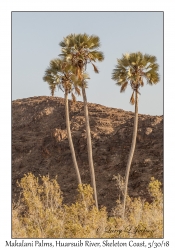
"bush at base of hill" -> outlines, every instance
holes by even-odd
[[[13,203],[12,210],[12,237],[15,238],[163,238],[163,195],[160,189],[161,183],[153,178],[151,178],[148,188],[153,200],[150,204],[139,198],[134,198],[127,197],[125,219],[121,219],[122,203],[117,199],[116,206],[113,210],[113,216],[109,217],[105,207],[103,207],[97,210],[93,198],[93,191],[90,185],[83,185],[78,187],[79,195],[76,202],[70,205],[63,204],[62,193],[59,185],[55,179],[50,180],[49,176],[44,176],[39,178],[30,173],[25,175],[18,184],[22,191],[18,203]]]

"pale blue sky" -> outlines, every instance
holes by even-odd
[[[151,54],[156,56],[159,66],[160,81],[157,85],[153,86],[145,84],[145,87],[140,89],[141,95],[139,101],[139,113],[154,115],[163,115],[163,12],[12,12],[12,100],[36,96],[50,96],[50,91],[47,84],[42,79],[45,70],[49,65],[50,60],[57,58],[61,51],[59,43],[64,37],[72,33],[86,33],[90,35],[94,34],[100,37],[101,45],[100,49],[104,54],[105,58],[103,62],[97,63],[100,73],[96,74],[92,71],[92,66],[88,65],[87,71],[90,75],[90,78],[87,93],[88,102],[96,103],[111,107],[123,109],[129,111],[134,111],[134,107],[129,102],[130,96],[132,92],[129,85],[125,93],[120,93],[120,87],[115,85],[115,82],[110,78],[117,61],[116,59],[121,57],[126,52],[130,53],[139,51],[143,53]],[[55,96],[63,97],[62,91],[56,91]],[[82,97],[78,98],[82,102]]]

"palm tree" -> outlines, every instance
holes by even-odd
[[[91,177],[91,184],[93,188],[96,207],[98,208],[97,194],[96,189],[95,175],[93,163],[91,138],[89,120],[87,100],[85,88],[87,87],[87,82],[85,80],[89,78],[84,74],[88,63],[91,63],[94,69],[95,73],[99,73],[98,69],[97,68],[94,63],[94,62],[98,61],[102,61],[104,60],[104,56],[102,52],[98,51],[98,49],[100,46],[100,40],[98,36],[92,35],[90,36],[85,33],[83,34],[73,34],[69,35],[60,42],[60,46],[62,47],[62,54],[59,55],[76,67],[77,71],[76,70],[76,74],[81,83],[80,87],[81,86],[84,104],[84,109],[86,128],[87,141],[88,157],[89,164]]]
[[[158,66],[156,57],[148,54],[143,55],[141,52],[136,52],[138,53],[124,54],[121,59],[117,59],[118,63],[113,71],[112,75],[112,79],[115,80],[117,85],[121,86],[120,92],[124,92],[129,82],[133,92],[131,96],[130,102],[133,106],[135,103],[135,113],[133,130],[133,134],[131,146],[129,155],[126,168],[125,179],[124,195],[123,200],[123,219],[124,217],[128,183],[129,175],[131,164],[135,149],[137,132],[138,122],[138,100],[139,88],[144,86],[144,79],[146,79],[147,83],[151,85],[155,84],[159,82]]]
[[[68,137],[69,144],[71,152],[72,158],[76,173],[77,176],[78,184],[82,184],[81,178],[76,158],[71,134],[69,116],[68,95],[74,89],[77,94],[80,94],[80,91],[76,83],[75,68],[74,70],[73,66],[62,60],[59,59],[55,59],[50,62],[50,67],[46,69],[45,74],[43,78],[44,81],[48,82],[49,86],[51,86],[53,91],[53,93],[56,87],[57,86],[65,92],[65,109],[66,125]],[[75,101],[75,97],[73,93],[72,94],[73,101]]]

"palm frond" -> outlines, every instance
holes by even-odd
[[[117,85],[121,85],[123,84],[127,81],[128,77],[128,73],[127,71],[124,67],[120,66],[117,65],[115,69],[113,70],[112,75],[112,79],[117,82]]]
[[[90,79],[90,77],[88,73],[83,73],[82,75],[83,79]]]
[[[99,73],[98,68],[92,63],[94,70],[95,73]]]
[[[62,41],[58,44],[62,47],[66,47],[66,45],[64,41]]]
[[[153,70],[150,70],[145,73],[144,74],[145,79],[146,77],[147,83],[151,85],[156,84],[160,81],[160,77],[158,73]]]
[[[78,84],[79,79],[78,78],[76,74],[75,72],[75,74],[71,74],[70,76],[70,80],[75,84]]]
[[[133,106],[135,103],[134,92],[134,90],[130,99],[130,102]]]
[[[144,83],[142,78],[141,76],[139,83],[140,81],[140,86],[143,87],[144,85]]]
[[[75,92],[79,97],[81,95],[80,88],[76,86],[75,87]]]
[[[76,98],[74,94],[72,92],[71,94],[73,103],[77,102],[76,101]]]
[[[51,95],[54,96],[54,92],[56,91],[56,86],[58,85],[50,84],[49,83],[49,88],[51,91]]]
[[[78,79],[78,80],[82,80],[82,75],[81,70],[78,66],[76,69],[76,75]]]
[[[154,56],[147,54],[144,55],[144,59],[146,62],[146,64],[151,63],[155,63],[157,60],[158,59]]]
[[[127,80],[123,85],[122,83],[122,86],[120,90],[120,92],[124,92],[128,84]]]
[[[64,90],[64,86],[62,84],[58,84],[60,85],[57,85],[58,91],[61,90],[63,92],[64,92],[63,88]]]
[[[104,56],[103,52],[95,50],[91,51],[88,53],[88,58],[92,61],[97,62],[95,61],[100,61],[100,62],[104,60]]]
[[[92,35],[89,37],[89,48],[91,49],[95,49],[100,47],[100,40],[98,36]]]

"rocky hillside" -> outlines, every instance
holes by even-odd
[[[12,189],[13,199],[17,198],[19,194],[19,190],[16,185],[16,181],[23,177],[25,173],[31,172],[38,176],[39,174],[53,177],[58,176],[58,181],[63,192],[65,203],[70,203],[74,201],[77,187],[77,181],[72,161],[66,132],[64,106],[64,98],[41,96],[24,99],[19,99],[12,102]],[[118,193],[113,176],[119,174],[124,176],[126,165],[131,143],[134,116],[134,112],[127,112],[123,110],[114,108],[109,108],[101,105],[88,103],[93,150],[93,153],[99,205],[103,205],[107,207],[109,211],[115,206]],[[163,182],[163,116],[139,115],[139,120],[137,142],[134,156],[131,168],[128,191],[130,196],[140,196],[150,200],[147,190],[147,186],[152,176]],[[89,171],[86,140],[84,110],[82,102],[77,102],[73,108],[71,100],[70,103],[70,116],[72,135],[81,176],[83,183],[90,183],[90,175]]]

